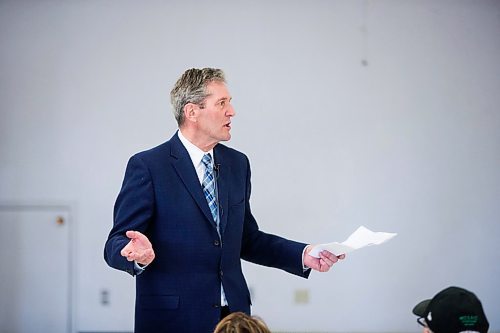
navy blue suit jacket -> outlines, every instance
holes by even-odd
[[[217,183],[219,195],[220,219],[220,239],[194,167],[187,151],[176,134],[170,140],[152,149],[136,154],[129,160],[121,190],[115,203],[113,227],[106,242],[104,254],[106,262],[111,266],[134,275],[134,264],[120,255],[120,251],[129,241],[125,234],[128,229],[143,232],[151,241],[156,257],[143,273],[136,276],[135,333],[167,332],[182,332],[205,333],[212,332],[220,317],[221,282],[231,311],[241,311],[249,313],[251,302],[249,292],[241,267],[241,259],[262,265],[278,268],[306,278],[309,273],[302,270],[302,251],[306,245],[260,231],[251,211],[249,202],[251,190],[249,161],[244,154],[220,144],[214,148],[214,159],[219,168]]]

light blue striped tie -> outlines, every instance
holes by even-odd
[[[205,167],[205,171],[204,176],[202,183],[202,188],[212,214],[214,220],[218,228],[219,221],[217,197],[216,196],[216,181],[214,175],[214,171],[212,165],[212,158],[210,154],[204,154],[202,161]]]

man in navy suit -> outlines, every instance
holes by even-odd
[[[188,69],[179,79],[171,92],[171,99],[179,129],[170,140],[152,149],[136,154],[129,160],[121,190],[116,201],[114,211],[114,224],[105,246],[104,257],[109,266],[136,275],[135,333],[167,332],[211,333],[219,320],[231,312],[241,311],[250,314],[250,295],[241,267],[241,259],[258,264],[277,268],[307,278],[311,268],[323,272],[328,271],[333,264],[344,257],[323,251],[318,259],[308,255],[311,246],[260,231],[249,204],[251,189],[249,160],[244,154],[219,143],[230,139],[231,119],[235,113],[223,73],[219,68]]]

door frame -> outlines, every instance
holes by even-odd
[[[76,333],[76,282],[75,284],[77,268],[76,259],[76,220],[74,212],[76,211],[76,204],[69,202],[56,203],[52,202],[40,202],[10,201],[0,201],[0,211],[13,212],[40,211],[63,211],[67,212],[69,220],[67,224],[68,228],[68,277],[68,311],[67,326],[66,331],[69,333]]]

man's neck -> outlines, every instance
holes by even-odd
[[[200,149],[205,152],[207,152],[211,150],[216,146],[218,142],[208,142],[198,135],[196,135],[196,132],[191,130],[188,128],[179,128],[179,130],[184,137],[188,140],[194,145]]]

